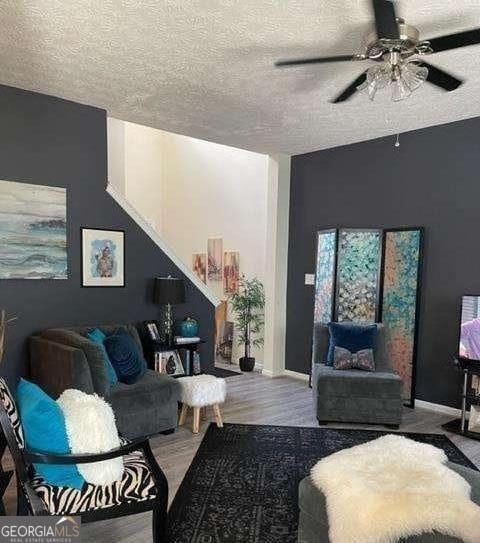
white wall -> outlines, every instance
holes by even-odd
[[[172,134],[168,139],[162,189],[162,234],[173,247],[181,258],[190,263],[194,252],[206,252],[207,237],[223,237],[223,250],[235,250],[240,252],[240,270],[247,278],[258,277],[265,285],[265,264],[267,207],[268,156],[187,137]],[[208,282],[209,287],[220,299],[224,298],[223,283]],[[252,351],[259,363],[263,363],[263,348]],[[236,360],[242,354],[235,347],[233,356]]]
[[[235,250],[240,252],[240,271],[249,278],[256,277],[265,284],[267,219],[268,156],[153,129],[109,118],[109,182],[155,229],[181,260],[191,267],[193,253],[206,251],[208,237],[223,237],[223,250]],[[208,282],[209,289],[220,299],[225,299],[222,282]],[[260,366],[263,361],[263,348],[252,350]],[[233,357],[236,361],[241,354],[240,348],[235,348]]]

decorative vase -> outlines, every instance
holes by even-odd
[[[241,371],[245,372],[249,372],[253,371],[255,364],[255,358],[253,357],[244,357],[246,356],[239,358],[239,364]]]
[[[183,337],[194,337],[198,335],[199,326],[197,321],[191,317],[186,317],[182,322],[180,326],[180,332]]]

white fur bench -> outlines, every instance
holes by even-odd
[[[182,408],[179,420],[179,426],[184,425],[187,417],[188,409],[193,407],[193,425],[192,430],[195,434],[199,432],[200,426],[200,417],[206,418],[206,406],[212,406],[216,422],[218,427],[223,427],[222,417],[220,409],[220,405],[225,402],[226,392],[226,384],[225,379],[216,377],[209,375],[197,375],[199,376],[185,377],[178,379],[181,386],[181,396]]]

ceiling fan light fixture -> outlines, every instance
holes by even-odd
[[[393,64],[386,62],[379,66],[375,66],[367,70],[365,82],[356,88],[360,91],[365,91],[371,100],[373,100],[379,90],[391,85],[391,95],[392,101],[400,101],[407,98],[426,81],[428,74],[428,68],[413,61],[408,62]]]

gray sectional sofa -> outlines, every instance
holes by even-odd
[[[337,370],[332,367],[325,365],[330,337],[327,325],[316,323],[314,330],[314,340],[313,344],[314,362],[312,372],[312,385],[317,414],[317,418],[320,423],[333,422],[345,422],[379,424],[396,427],[401,423],[403,405],[402,394],[402,380],[392,369],[387,353],[385,342],[385,327],[381,324],[377,324],[377,336],[374,351],[374,356],[376,368],[376,372],[368,372],[360,370]]]
[[[75,388],[90,394],[95,393],[105,398],[112,406],[120,434],[131,439],[170,431],[177,427],[178,402],[180,395],[179,384],[174,378],[149,370],[135,383],[129,385],[121,383],[110,386],[104,362],[101,347],[86,338],[86,333],[94,328],[98,328],[108,335],[121,328],[126,329],[135,340],[141,353],[143,349],[137,330],[134,325],[107,325],[97,326],[50,329],[29,338],[30,362],[30,378],[56,399],[67,388]]]

